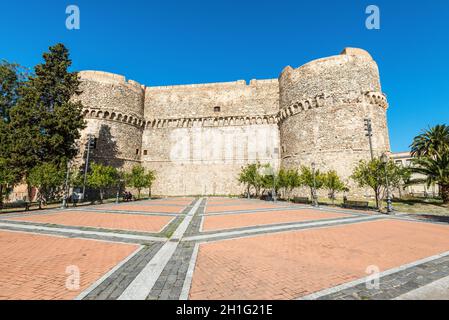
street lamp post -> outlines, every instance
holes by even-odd
[[[84,173],[83,187],[82,196],[82,201],[84,201],[85,195],[86,186],[87,178],[87,173],[89,165],[90,151],[92,142],[93,142],[94,137],[92,134],[88,134],[87,137],[88,137],[87,148],[87,152],[85,168]]]
[[[67,207],[67,201],[69,192],[68,187],[69,181],[68,183],[70,171],[70,163],[68,160],[67,165],[67,167],[65,183],[64,188],[64,194],[63,198],[62,209],[68,208]]]
[[[393,207],[392,206],[392,202],[389,183],[388,177],[388,173],[387,168],[389,159],[386,153],[383,153],[381,159],[385,166],[385,178],[386,186],[387,206],[387,213],[390,214],[394,211]]]
[[[125,180],[121,179],[118,182],[117,190],[116,199],[116,204],[119,204],[119,199],[120,195],[121,185],[124,181]]]
[[[311,165],[312,167],[313,184],[312,195],[313,199],[312,199],[314,208],[315,207],[319,207],[318,206],[316,191],[316,179],[315,175],[316,171],[316,165],[313,161]]]

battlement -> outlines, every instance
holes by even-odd
[[[177,85],[159,86],[147,86],[145,91],[151,92],[151,91],[174,90],[179,90],[202,89],[215,89],[235,87],[243,87],[247,86],[250,87],[261,86],[269,84],[277,84],[279,80],[275,79],[261,79],[263,80],[256,79],[252,79],[249,84],[245,80],[241,80],[226,82],[214,82],[210,83],[190,84]]]
[[[114,84],[123,85],[127,85],[131,86],[140,90],[144,90],[146,87],[137,82],[133,80],[126,80],[125,76],[107,72],[90,70],[85,70],[78,73],[81,81],[85,80],[89,81],[93,81],[101,83]]]

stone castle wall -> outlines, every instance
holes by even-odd
[[[387,101],[381,90],[377,65],[365,50],[348,48],[339,55],[310,62],[299,68],[286,67],[278,79],[243,81],[220,83],[155,87],[145,87],[134,81],[127,81],[124,77],[108,73],[92,71],[80,72],[82,93],[76,99],[83,101],[88,127],[84,130],[81,143],[89,132],[98,137],[98,146],[93,155],[94,159],[127,169],[137,163],[156,171],[157,177],[153,190],[154,194],[167,195],[210,195],[241,194],[244,188],[238,184],[237,177],[242,166],[257,161],[274,165],[295,168],[315,162],[320,170],[334,169],[351,185],[349,177],[356,162],[369,158],[369,146],[364,127],[364,118],[371,118],[374,132],[373,141],[375,154],[390,150],[386,117]],[[352,184],[353,194],[362,193]]]
[[[364,129],[364,119],[369,117],[372,121],[374,154],[378,156],[390,149],[386,119],[387,101],[381,90],[377,65],[367,52],[347,50],[340,55],[313,61],[297,69],[285,68],[280,77],[280,106],[281,110],[280,127],[282,162],[285,167],[296,168],[302,165],[310,166],[313,161],[319,170],[326,171],[330,169],[336,170],[353,190],[358,190],[350,178],[354,167],[360,159],[370,159],[370,152],[368,138]]]

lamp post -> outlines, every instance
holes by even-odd
[[[392,202],[389,183],[388,177],[388,173],[387,168],[389,159],[386,153],[383,153],[381,157],[381,159],[385,166],[385,180],[386,184],[387,202],[387,213],[390,214],[394,211],[393,207],[392,206]]]
[[[117,189],[116,200],[116,204],[119,204],[119,200],[120,194],[121,186],[124,181],[123,179],[119,179]]]
[[[316,176],[315,178],[316,172],[316,165],[313,161],[311,165],[312,169],[313,183],[312,195],[313,199],[312,198],[313,205],[314,207],[318,207],[317,197],[316,192]]]
[[[82,201],[84,201],[85,195],[86,186],[87,178],[87,174],[89,166],[89,162],[91,147],[95,147],[91,144],[95,143],[95,139],[94,135],[90,134],[87,135],[88,140],[87,145],[87,152],[85,168],[84,173],[83,186],[82,197]]]
[[[68,188],[69,181],[68,183],[70,171],[70,161],[67,162],[66,176],[64,188],[64,193],[62,205],[62,209],[66,209],[67,207],[67,201],[69,192]]]

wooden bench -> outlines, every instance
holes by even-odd
[[[14,202],[8,203],[3,203],[3,204],[0,209],[2,210],[15,209],[19,209],[23,208],[27,211],[29,210],[31,206],[36,204],[38,203],[31,203],[23,201],[18,201]]]
[[[293,199],[293,203],[306,204],[310,204],[310,201],[308,197],[294,197]]]
[[[359,201],[351,200],[347,200],[343,203],[343,207],[346,208],[364,209],[368,209],[369,207],[369,202],[367,201]]]

